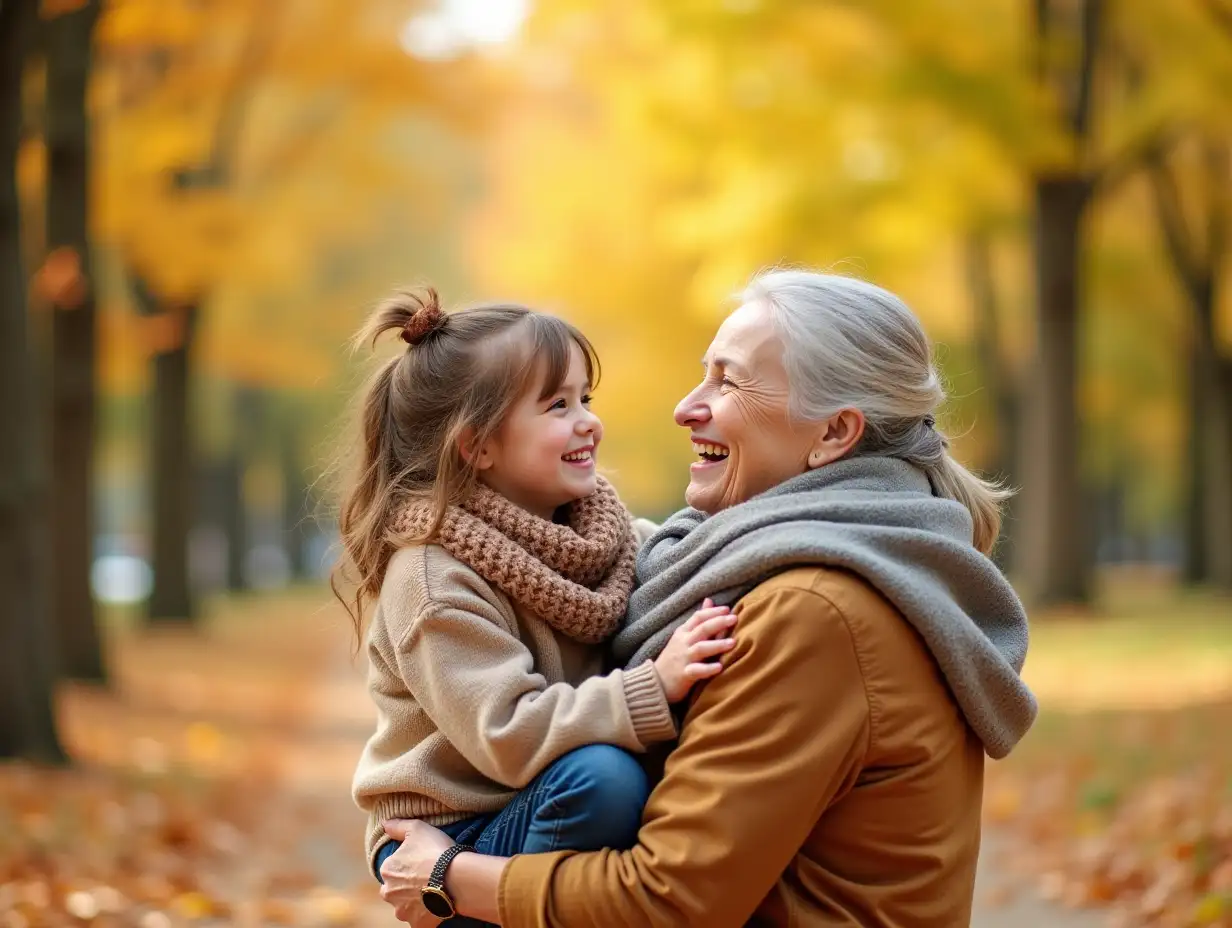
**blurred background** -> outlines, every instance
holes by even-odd
[[[607,426],[603,465],[636,513],[659,518],[679,506],[692,451],[670,417],[731,297],[758,268],[788,262],[866,277],[902,294],[927,324],[952,392],[944,420],[962,460],[1019,488],[997,557],[1032,607],[1035,635],[1026,673],[1045,710],[1021,751],[989,773],[989,857],[981,874],[979,924],[1232,925],[1232,134],[1232,3],[1227,0],[352,0],[0,0],[0,750],[0,883],[0,924],[390,924],[364,871],[348,776],[372,722],[345,617],[324,586],[335,557],[329,464],[346,445],[347,409],[369,362],[344,346],[370,306],[397,285],[434,283],[450,306],[503,297],[562,314],[584,328],[604,362],[596,408]]]

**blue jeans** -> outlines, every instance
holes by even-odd
[[[643,768],[631,754],[610,745],[596,744],[578,748],[551,764],[498,813],[478,816],[445,826],[441,829],[459,843],[472,844],[480,854],[499,856],[567,850],[588,851],[606,848],[625,850],[635,845],[643,809],[649,794],[649,783]],[[391,841],[382,846],[376,860],[377,871],[400,844]],[[451,928],[487,924],[459,917],[443,922]]]

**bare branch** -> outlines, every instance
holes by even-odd
[[[993,407],[997,449],[997,470],[1002,478],[1009,478],[1015,469],[1014,431],[1018,407],[1018,394],[1015,376],[1004,357],[1000,320],[1001,313],[994,278],[992,260],[992,244],[987,230],[977,227],[967,234],[965,241],[966,276],[974,311],[974,341],[981,380],[989,393]]]
[[[1206,259],[1213,276],[1217,275],[1227,256],[1232,218],[1232,151],[1224,140],[1209,139],[1204,146],[1204,161],[1206,180],[1208,188],[1205,200],[1208,205],[1207,224]]]
[[[334,121],[344,105],[339,102],[329,112],[317,114],[307,120],[292,134],[283,140],[283,144],[267,158],[261,167],[256,179],[258,185],[270,179],[287,176],[297,163],[303,163],[322,142],[326,135],[326,130]]]
[[[232,173],[243,127],[253,95],[253,86],[278,32],[277,23],[281,10],[279,3],[254,4],[247,34],[221,106],[219,119],[216,127],[211,162],[212,173],[221,180]]]
[[[1153,156],[1147,160],[1147,170],[1168,253],[1187,291],[1191,294],[1195,294],[1205,276],[1199,249],[1185,216],[1182,201],[1175,177],[1163,156]]]
[[[1050,39],[1051,22],[1050,17],[1050,0],[1035,0],[1034,9],[1035,18],[1036,56],[1036,79],[1042,85],[1046,82],[1048,74],[1048,55],[1047,50]]]
[[[1183,132],[1180,124],[1165,124],[1145,133],[1113,154],[1093,172],[1093,183],[1098,187],[1101,194],[1111,193],[1122,183],[1153,160],[1162,160]]]
[[[1232,6],[1225,5],[1221,0],[1204,0],[1204,5],[1217,26],[1228,38],[1232,40]]]
[[[1104,0],[1085,0],[1082,7],[1081,22],[1081,57],[1077,78],[1078,86],[1071,113],[1071,126],[1076,140],[1086,139],[1090,127],[1095,66],[1102,34]]]

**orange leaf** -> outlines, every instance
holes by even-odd
[[[80,257],[75,249],[66,246],[55,249],[48,254],[34,277],[34,291],[39,297],[57,307],[64,309],[76,309],[82,305],[86,296],[86,281],[82,273]]]
[[[40,14],[43,19],[51,19],[77,11],[86,5],[86,0],[42,0],[40,8]]]

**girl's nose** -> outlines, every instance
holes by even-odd
[[[601,428],[601,421],[594,413],[586,409],[578,419],[575,428],[578,433],[584,435],[588,435],[598,432]]]

